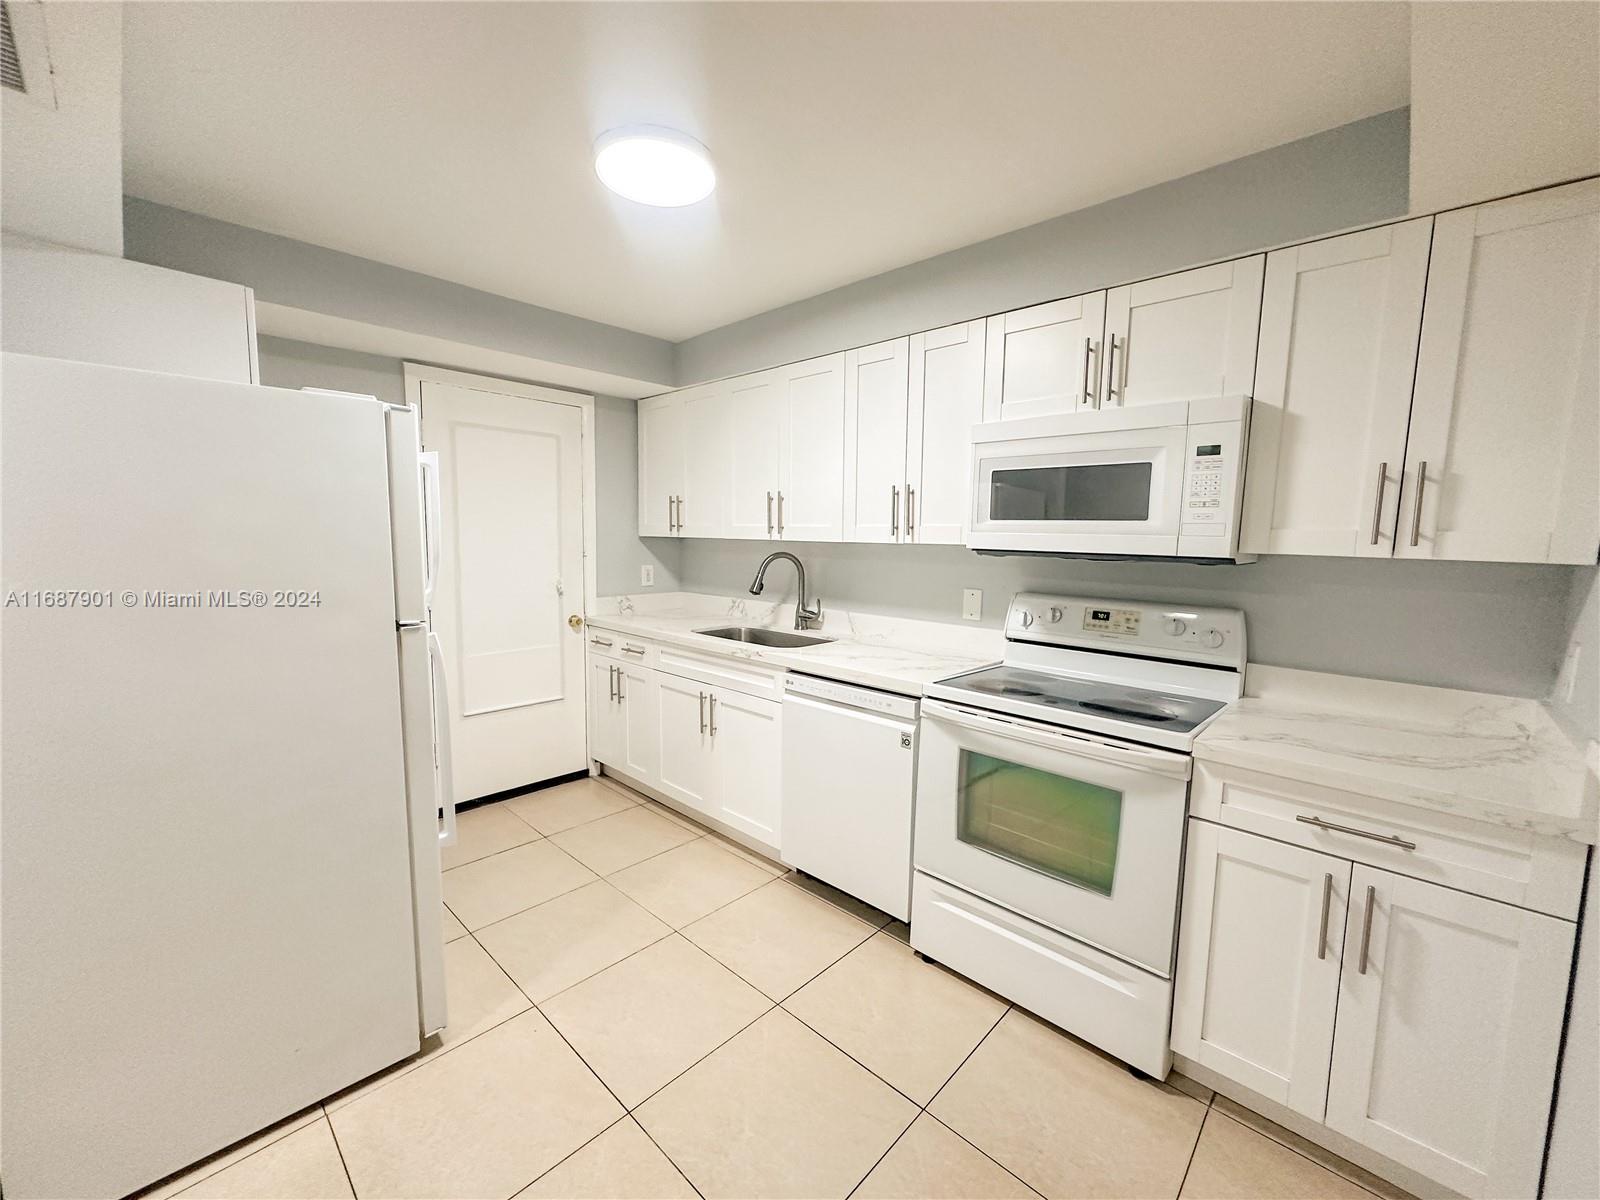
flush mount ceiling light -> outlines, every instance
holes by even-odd
[[[636,202],[659,207],[681,207],[696,203],[712,193],[717,179],[706,148],[690,136],[664,127],[634,126],[608,131],[595,144],[595,173],[611,191]]]

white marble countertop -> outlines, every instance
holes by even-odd
[[[824,609],[821,626],[809,631],[835,640],[813,646],[794,648],[767,647],[704,636],[695,630],[729,624],[792,630],[794,605],[684,593],[604,597],[586,620],[593,627],[919,697],[929,683],[999,661],[1004,639],[999,630]]]
[[[1222,714],[1196,738],[1196,759],[1246,768],[1536,833],[1567,837],[1590,845],[1599,841],[1595,743],[1580,743],[1567,734],[1538,701],[1262,666],[1249,667],[1245,697]]]

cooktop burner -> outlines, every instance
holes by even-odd
[[[968,702],[983,707],[982,695],[1012,702],[1019,710],[1037,709],[1034,715],[1043,720],[1064,724],[1063,715],[1074,711],[1144,727],[1160,728],[1186,734],[1226,706],[1223,701],[1180,695],[1134,686],[1002,664],[941,681],[941,688],[956,692],[976,693]]]

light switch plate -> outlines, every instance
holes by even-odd
[[[962,617],[967,620],[977,621],[982,619],[982,589],[969,588],[963,590]]]
[[[641,586],[648,587],[653,586],[654,580],[654,569],[652,564],[642,564],[640,571]]]

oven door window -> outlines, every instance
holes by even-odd
[[[958,784],[957,833],[960,841],[1105,896],[1112,894],[1121,824],[1123,794],[1113,789],[962,749]]]
[[[998,521],[1143,522],[1150,518],[1153,464],[1147,461],[995,469],[990,476],[990,520]]]

